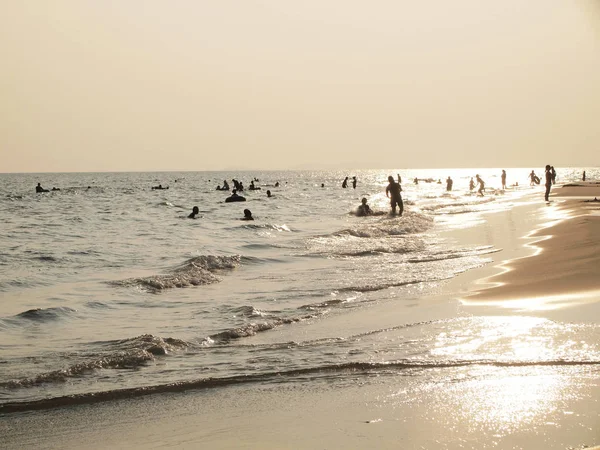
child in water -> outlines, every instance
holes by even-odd
[[[367,199],[366,198],[362,198],[361,205],[360,204],[357,210],[357,215],[360,216],[365,216],[373,214],[373,212],[367,203]]]

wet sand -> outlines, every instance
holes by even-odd
[[[592,196],[600,197],[600,184],[593,187],[570,186],[555,188],[552,197],[553,201],[538,228],[527,235],[525,247],[529,249],[529,254],[519,258],[506,260],[496,267],[499,272],[482,281],[483,288],[466,299],[467,304],[476,305],[494,305],[509,308],[535,309],[555,309],[567,306],[572,307],[586,303],[596,303],[600,301],[600,202],[589,201]]]

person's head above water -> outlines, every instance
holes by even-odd
[[[241,220],[254,220],[254,219],[250,210],[248,209],[244,209],[244,218]]]
[[[268,197],[271,197],[271,191],[269,190],[267,190],[266,193]]]
[[[194,214],[198,214],[199,212],[199,208],[196,206],[194,206],[192,211]]]
[[[362,198],[361,202],[362,202],[363,205],[366,205],[367,203],[367,198]]]

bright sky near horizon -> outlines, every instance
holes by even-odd
[[[0,172],[30,172],[347,168],[491,167],[600,166],[600,3],[596,0],[427,0],[420,2],[404,0],[221,0],[217,1],[107,0],[0,0]]]

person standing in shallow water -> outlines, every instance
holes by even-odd
[[[391,206],[391,212],[394,216],[396,213],[396,207],[399,206],[399,215],[402,216],[403,212],[403,202],[401,196],[401,186],[395,181],[393,176],[389,176],[388,179],[389,183],[386,189],[386,197],[390,198]]]
[[[484,196],[483,192],[485,189],[485,184],[478,174],[476,176],[477,183],[478,181],[479,187],[478,194],[480,194],[482,196]]]
[[[357,177],[355,176],[353,176],[353,180],[352,183],[353,189],[356,189],[357,181]]]
[[[552,173],[551,166],[546,164],[545,169],[545,188],[546,186],[545,195],[545,201],[549,202],[549,195],[551,190],[552,182]]]
[[[345,177],[345,178],[342,184],[342,188],[347,188],[348,182],[348,178],[350,177]]]
[[[501,180],[502,184],[502,189],[505,190],[506,188],[506,171],[504,170],[502,170]]]
[[[446,186],[447,191],[452,191],[453,181],[449,175],[446,181],[447,187]]]
[[[582,177],[582,181],[586,181],[586,172],[584,169]]]

